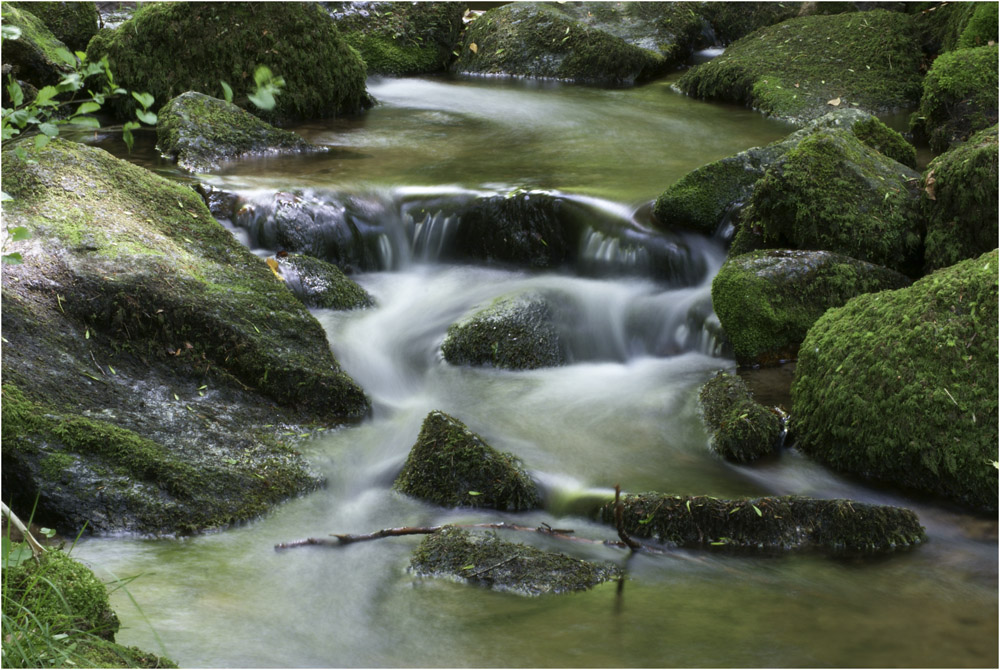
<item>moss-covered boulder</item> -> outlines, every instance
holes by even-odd
[[[276,259],[277,271],[285,281],[290,290],[308,307],[341,310],[346,310],[369,307],[375,304],[371,295],[363,288],[343,273],[337,266],[317,258],[298,254],[279,254]]]
[[[18,79],[24,80],[38,88],[48,85],[56,85],[68,73],[72,71],[65,58],[58,55],[61,49],[73,60],[65,44],[56,38],[46,26],[43,21],[27,10],[14,6],[10,3],[4,3],[2,7],[3,24],[20,28],[21,33],[18,39],[5,39],[3,45],[3,59],[5,67],[10,66],[12,74]]]
[[[7,667],[44,667],[63,658],[66,665],[101,668],[106,667],[176,668],[172,661],[133,648],[129,648],[113,643],[119,628],[119,619],[111,608],[106,588],[87,567],[57,549],[43,552],[38,561],[26,560],[18,564],[4,564],[4,625],[3,651]]]
[[[709,22],[717,42],[723,45],[727,45],[759,29],[799,16],[803,3],[791,2],[742,2],[714,1],[700,3],[700,13]]]
[[[292,132],[276,128],[231,103],[190,90],[168,101],[159,111],[157,123],[157,140],[160,151],[177,162],[180,166],[195,172],[208,172],[216,169],[224,162],[268,154],[314,151],[319,149]]]
[[[115,31],[100,31],[88,45],[88,57],[95,60],[107,54],[117,84],[130,90],[145,91],[155,97],[154,109],[187,90],[218,96],[223,80],[231,86],[237,106],[248,107],[248,96],[255,89],[254,72],[262,64],[286,82],[271,112],[254,108],[254,113],[268,121],[321,118],[358,112],[371,103],[365,88],[366,69],[359,55],[340,36],[332,19],[317,3],[241,2],[165,2],[144,4]],[[130,116],[136,104],[129,95],[111,101],[113,110],[123,118]]]
[[[655,539],[678,547],[730,551],[759,551],[769,553],[791,550],[814,550],[835,555],[861,555],[882,554],[909,548],[925,541],[926,536],[917,516],[908,509],[838,499],[822,500],[793,496],[730,500],[722,500],[708,496],[677,496],[655,493],[622,496],[624,530],[635,537]],[[615,524],[614,502],[602,507],[601,516],[606,523]]]
[[[932,149],[937,152],[943,152],[956,143],[963,141],[977,131],[985,129],[997,123],[998,117],[998,46],[994,44],[970,49],[962,49],[943,54],[936,59],[925,77],[919,108],[911,120],[911,129],[926,136]]]
[[[391,2],[370,2],[366,3],[345,3],[332,14],[344,39],[362,55],[370,75],[410,76],[445,71],[452,57],[452,51],[456,48],[463,25],[462,19],[466,6],[458,2],[425,2],[413,3]]]
[[[64,2],[18,2],[4,3],[27,11],[39,18],[58,40],[74,51],[84,51],[90,40],[98,31],[99,16],[95,2],[78,1]]]
[[[714,451],[727,460],[739,463],[748,463],[756,461],[773,453],[778,443],[783,429],[781,420],[775,412],[756,402],[746,385],[740,377],[721,372],[701,387],[699,398],[705,422],[711,434],[711,445]]]
[[[87,522],[92,531],[182,532],[221,526],[258,515],[277,502],[320,483],[298,455],[278,437],[276,424],[333,424],[365,415],[369,401],[333,358],[323,329],[272,271],[214,220],[197,193],[96,149],[56,139],[43,149],[28,149],[24,158],[4,152],[4,190],[14,198],[4,206],[5,221],[28,229],[32,239],[17,244],[25,263],[3,266],[4,379],[3,488],[30,497],[39,492],[41,509],[72,532]]]
[[[450,507],[479,507],[517,511],[535,508],[540,504],[539,494],[534,483],[522,467],[521,461],[511,454],[497,451],[458,420],[441,411],[433,411],[425,418],[420,433],[394,486],[396,490],[438,505]]]
[[[476,310],[450,327],[442,344],[442,354],[448,362],[457,365],[489,366],[514,370],[531,369],[566,364],[566,353],[559,334],[552,320],[552,311],[544,297],[535,293],[501,296],[488,306]]]
[[[990,129],[980,132],[958,147],[936,158],[928,167],[923,176],[922,210],[927,222],[925,245],[926,270],[931,271],[954,264],[962,260],[978,256],[998,247],[998,130],[996,124]]]
[[[860,296],[825,314],[814,324],[802,345],[793,383],[791,429],[802,451],[837,470],[945,498],[975,510],[997,513],[997,412],[998,267],[996,250],[930,274],[904,289]]]
[[[910,3],[909,7],[918,11],[915,17],[925,52],[933,56],[960,48],[972,48],[986,45],[990,41],[997,41],[998,29],[998,11],[996,3],[988,2],[937,2],[933,3]]]
[[[691,69],[677,83],[678,88],[692,96],[747,105],[773,116],[794,120],[806,120],[823,115],[834,106],[857,106],[874,114],[914,106],[920,95],[922,53],[912,17],[902,13],[875,10],[866,12],[798,17],[756,31],[731,44],[721,56]]]
[[[597,29],[573,18],[554,6],[542,3],[527,2],[508,4],[489,10],[475,20],[467,29],[455,70],[465,74],[510,75],[533,78],[551,78],[583,83],[618,86],[627,85],[662,72],[666,64],[666,58],[658,52],[636,46],[603,30]]]
[[[498,591],[505,591],[524,596],[533,596],[583,591],[602,583],[620,578],[622,574],[621,568],[609,562],[599,564],[519,543],[508,542],[493,534],[475,534],[454,526],[448,526],[424,539],[411,556],[411,569],[416,575],[457,579]]]
[[[907,277],[895,271],[839,254],[823,251],[763,250],[729,258],[712,281],[712,304],[732,346],[736,360],[742,364],[773,364],[795,358],[800,344],[815,321],[830,308],[841,306],[857,295],[904,287],[911,283]]]

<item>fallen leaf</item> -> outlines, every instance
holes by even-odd
[[[835,107],[840,105],[841,103],[841,99],[842,98],[838,97],[831,100],[829,100],[827,104]]]
[[[934,171],[935,170],[931,169],[926,177],[924,189],[927,195],[930,200],[936,200],[935,189],[936,179],[934,176]]]
[[[276,277],[281,281],[285,281],[285,279],[278,271],[279,265],[276,259],[272,258],[267,258],[266,263]]]
[[[470,43],[469,48],[471,52],[478,54],[478,47],[476,43]]]

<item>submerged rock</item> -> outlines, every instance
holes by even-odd
[[[708,496],[672,496],[655,492],[622,496],[624,530],[637,538],[651,538],[683,548],[690,548],[772,552],[810,549],[838,555],[861,555],[886,553],[911,547],[927,540],[916,514],[907,509],[840,499],[824,500],[792,496],[731,500],[722,500]],[[604,522],[615,524],[614,502],[602,507],[601,516]]]
[[[998,247],[998,130],[995,124],[991,129],[980,132],[958,147],[939,156],[931,162],[923,177],[921,207],[927,222],[927,232],[925,240],[925,269],[929,272],[984,253]]]
[[[278,270],[289,288],[307,307],[342,310],[370,307],[375,304],[371,295],[364,289],[344,274],[337,266],[319,259],[299,254],[279,254],[277,258]]]
[[[216,169],[224,162],[266,154],[320,150],[292,132],[276,128],[231,103],[189,90],[167,102],[159,111],[157,123],[158,149],[166,156],[176,160],[179,165],[194,172],[208,172]]]
[[[450,507],[465,506],[517,511],[536,508],[540,501],[536,485],[522,468],[520,460],[511,454],[495,450],[458,420],[441,411],[433,411],[425,418],[420,433],[394,486],[399,491],[435,504]]]
[[[904,289],[860,296],[823,315],[811,328],[801,347],[792,390],[793,408],[790,427],[801,451],[838,470],[944,498],[978,511],[997,513],[997,410],[998,267],[996,250],[930,274]]]
[[[622,573],[619,567],[609,562],[599,564],[544,550],[528,545],[504,541],[494,534],[473,534],[456,527],[446,527],[424,539],[414,552],[411,559],[411,569],[419,576],[458,578],[494,590],[511,592],[519,595],[534,596],[587,590],[601,583],[621,578]]]
[[[553,322],[551,310],[546,300],[540,294],[530,293],[499,297],[489,306],[477,310],[449,328],[442,345],[442,354],[448,362],[457,365],[484,365],[515,370],[540,368],[566,364],[565,348]]]
[[[781,420],[775,412],[756,402],[746,385],[740,377],[721,372],[702,386],[699,396],[705,422],[711,433],[711,447],[725,459],[739,463],[753,462],[772,454],[777,446],[783,429]]]
[[[839,254],[822,251],[764,250],[729,258],[712,282],[712,303],[740,364],[773,364],[795,357],[800,344],[815,321],[831,307],[838,307],[857,295],[907,286],[911,280],[898,272]]]

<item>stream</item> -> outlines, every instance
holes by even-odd
[[[719,240],[651,229],[647,206],[665,187],[696,166],[785,136],[793,128],[741,108],[695,101],[671,91],[669,79],[626,91],[485,79],[371,79],[368,90],[382,103],[363,117],[316,121],[292,128],[311,141],[331,147],[325,154],[249,160],[204,177],[206,182],[251,200],[293,189],[333,203],[354,199],[385,238],[373,266],[353,276],[376,300],[377,308],[344,312],[315,310],[339,362],[373,400],[373,413],[363,423],[315,435],[298,448],[329,481],[326,488],[287,502],[259,520],[224,531],[186,538],[99,537],[82,539],[72,552],[105,579],[134,579],[111,595],[123,625],[117,641],[169,656],[182,667],[981,667],[998,662],[997,524],[842,478],[789,449],[773,462],[751,467],[730,466],[712,454],[698,413],[697,390],[718,369],[736,369],[712,329],[710,284],[726,253]],[[399,526],[506,521],[534,527],[543,522],[597,539],[613,539],[614,531],[587,516],[600,501],[611,499],[616,482],[627,490],[728,497],[797,494],[909,506],[921,517],[930,541],[912,551],[875,560],[844,560],[803,553],[770,558],[681,551],[672,556],[635,555],[620,601],[613,583],[583,593],[527,598],[445,580],[415,578],[406,568],[420,537],[392,538],[338,548],[273,549],[278,542]],[[426,232],[449,217],[431,210],[421,218],[410,205],[518,188],[554,193],[595,220],[576,267],[545,273],[448,262]],[[431,409],[456,416],[496,448],[519,456],[543,490],[544,510],[519,514],[434,507],[391,491],[392,484]],[[557,326],[569,344],[569,366],[518,372],[449,366],[438,351],[448,326],[474,307],[523,289],[558,298]],[[537,534],[500,531],[506,538],[597,560],[624,561],[621,550],[598,545],[572,546]],[[184,178],[158,156],[146,136],[129,159],[175,178]],[[674,270],[656,275],[640,251],[664,247]],[[274,253],[242,228],[233,231],[258,254]],[[125,156],[110,140],[104,148]]]

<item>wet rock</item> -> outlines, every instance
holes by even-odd
[[[980,132],[958,147],[936,158],[928,167],[922,178],[921,207],[927,222],[927,232],[925,240],[925,269],[929,272],[984,253],[998,247],[998,132],[995,124],[991,129]]]
[[[748,105],[769,115],[800,122],[821,116],[836,106],[856,106],[873,113],[912,107],[920,95],[922,53],[913,17],[901,13],[876,10],[835,15],[819,15],[794,18],[749,34],[729,46],[721,56],[689,70],[676,84],[687,95]]]
[[[320,148],[312,145],[294,133],[276,128],[231,103],[193,91],[189,91],[168,101],[159,111],[157,123],[158,148],[164,155],[177,161],[180,166],[194,172],[208,172],[216,169],[225,162],[269,154],[316,151]]]
[[[536,485],[522,468],[521,461],[511,454],[495,450],[458,420],[440,411],[433,411],[425,418],[421,431],[393,487],[403,493],[446,507],[479,507],[516,511],[536,508],[540,501]]]
[[[442,346],[443,357],[450,363],[457,365],[489,366],[515,370],[540,368],[566,364],[566,354],[558,332],[552,320],[551,310],[546,300],[539,294],[529,293],[500,297],[489,306],[477,310],[449,328]]]
[[[729,258],[714,279],[712,286],[712,303],[740,364],[773,364],[795,357],[800,344],[813,323],[831,307],[839,307],[857,295],[908,286],[911,280],[898,272],[839,254],[822,251],[764,250]]]
[[[804,3],[788,2],[737,2],[720,1],[702,3],[700,11],[711,26],[717,43],[727,45],[759,29],[799,16]]]
[[[39,18],[29,11],[4,3],[3,10],[3,24],[20,28],[21,34],[18,39],[5,39],[3,46],[3,58],[5,66],[10,66],[15,77],[26,81],[38,88],[48,85],[56,85],[72,69],[57,52],[61,49],[69,53],[65,44],[58,40]]]
[[[711,434],[711,445],[714,451],[727,460],[739,463],[750,463],[772,454],[778,444],[783,429],[781,420],[775,412],[756,402],[746,385],[740,377],[721,372],[702,386],[699,396],[705,422]]]
[[[298,254],[279,254],[277,258],[278,271],[285,280],[288,287],[307,307],[343,310],[371,307],[375,304],[370,294],[348,277],[336,266],[319,259]]]
[[[6,7],[14,6],[34,14],[52,33],[55,37],[73,51],[84,51],[88,43],[98,30],[98,12],[95,2],[76,2],[15,2],[5,3]]]
[[[90,42],[87,53],[91,61],[107,55],[118,86],[131,90],[145,91],[155,97],[154,111],[167,101],[189,90],[212,95],[220,94],[220,81],[225,81],[232,87],[234,103],[269,121],[322,118],[358,112],[372,103],[365,89],[366,70],[360,56],[341,38],[332,19],[315,3],[245,3],[188,2],[182,3],[145,3],[116,30],[102,30]],[[248,96],[255,87],[253,72],[261,64],[286,81],[273,110],[266,111],[250,106]],[[110,107],[122,118],[130,118],[137,103],[128,95],[110,101]]]
[[[410,76],[446,71],[463,27],[462,18],[466,7],[459,2],[427,2],[413,3],[391,2],[344,2],[333,8],[332,15],[344,39],[360,53],[366,64],[369,75]]]
[[[859,296],[842,307],[828,311],[812,326],[801,347],[792,390],[793,408],[790,425],[800,450],[837,470],[947,499],[971,509],[996,514],[998,497],[996,459],[997,442],[997,326],[997,250],[927,275],[906,289]]]
[[[447,527],[427,537],[414,552],[411,561],[411,568],[416,575],[434,577],[449,577],[466,581],[494,590],[511,592],[519,595],[534,596],[550,593],[556,594],[587,590],[601,583],[618,579],[622,573],[619,567],[609,562],[599,564],[544,550],[528,545],[504,541],[494,534],[474,534],[456,527]]]
[[[370,406],[361,389],[338,368],[322,328],[262,261],[243,247],[211,215],[195,192],[94,148],[55,139],[42,149],[28,149],[25,158],[4,152],[4,189],[14,198],[3,207],[6,221],[30,229],[32,238],[16,245],[25,263],[3,266],[4,382],[3,487],[31,501],[38,491],[41,511],[54,519],[49,525],[75,533],[86,522],[93,532],[173,533],[220,527],[256,516],[278,502],[322,482],[280,434],[301,423],[335,424],[364,415]]]
[[[923,93],[918,111],[911,117],[911,130],[927,137],[930,146],[936,152],[944,152],[950,147],[969,138],[972,134],[996,124],[998,119],[998,46],[994,44],[970,49],[961,49],[944,54],[935,59],[923,82]]]
[[[643,493],[622,496],[624,530],[636,538],[650,538],[683,548],[752,551],[771,553],[792,550],[814,550],[836,555],[862,555],[881,554],[909,548],[927,540],[916,514],[907,509],[838,499],[823,500],[792,496],[731,500],[722,500],[708,496],[674,496],[656,493]],[[602,507],[601,516],[604,522],[615,524],[614,502]]]

